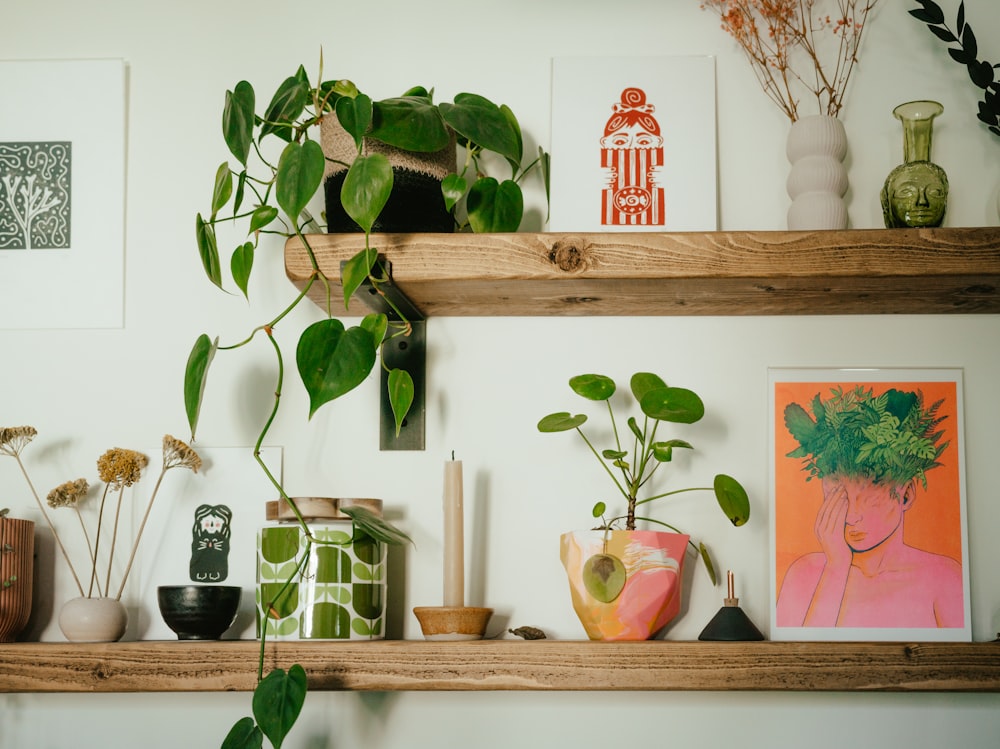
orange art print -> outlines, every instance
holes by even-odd
[[[950,370],[944,375],[918,379],[818,379],[816,373],[772,374],[773,464],[773,636],[777,639],[854,639],[894,639],[901,630],[933,633],[924,639],[969,639],[968,576],[965,545],[960,379]]]

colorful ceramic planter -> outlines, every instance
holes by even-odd
[[[561,536],[561,559],[567,574],[574,609],[591,640],[644,640],[652,638],[679,613],[681,602],[682,568],[689,539],[688,535],[651,531],[594,531],[567,532]]]

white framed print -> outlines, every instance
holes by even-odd
[[[656,56],[648,57],[563,57],[552,60],[551,192],[549,230],[559,232],[682,231],[712,231],[718,229],[715,84],[715,59],[710,56]]]
[[[773,369],[769,370],[769,480],[771,508],[771,640],[932,641],[971,641],[971,628],[965,485],[962,370],[958,369]]]

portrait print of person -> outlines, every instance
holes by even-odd
[[[968,621],[956,407],[956,382],[903,383],[775,383],[775,401],[776,579],[775,624],[778,628],[909,629],[967,631]]]

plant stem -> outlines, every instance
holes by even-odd
[[[111,553],[109,557],[107,568],[105,586],[105,590],[110,596],[110,581],[114,552],[116,547],[117,533],[119,526],[120,514],[123,497],[123,488],[120,486],[118,500],[115,513],[112,536]]]
[[[16,453],[14,456],[26,480],[38,506],[68,566],[76,584],[81,597],[85,597],[83,587],[68,554],[37,493],[19,456]]]

